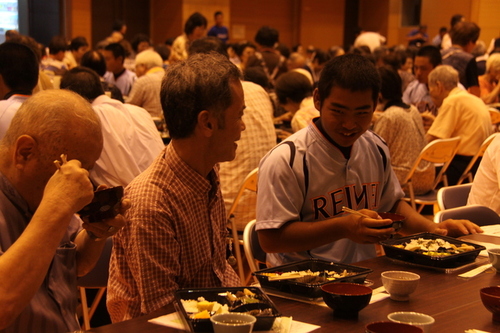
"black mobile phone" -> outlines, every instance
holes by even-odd
[[[87,217],[90,223],[103,221],[103,219],[112,218],[118,214],[121,200],[123,196],[123,186],[117,186],[94,192],[94,197],[91,203],[90,203],[80,210],[78,213],[81,217]]]

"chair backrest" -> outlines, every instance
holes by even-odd
[[[422,150],[410,171],[405,179],[404,184],[410,182],[418,166],[422,160],[428,161],[432,163],[438,163],[443,165],[440,171],[436,176],[433,188],[434,189],[442,180],[445,186],[447,186],[446,171],[457,151],[460,141],[460,137],[452,137],[454,138],[440,139],[436,139],[425,146]]]
[[[500,224],[500,216],[494,211],[488,207],[479,205],[473,205],[469,206],[466,206],[448,209],[447,210],[439,211],[434,217],[434,222],[438,223],[445,220],[450,219],[466,219],[471,221],[475,223],[480,226],[498,224]]]
[[[230,209],[229,208],[228,217],[229,219],[234,212],[243,193],[247,190],[254,192],[258,191],[257,190],[257,182],[258,168],[255,168],[248,174],[244,180],[242,185],[236,196]]]
[[[256,222],[257,221],[253,220],[247,224],[244,231],[243,238],[244,251],[251,271],[254,272],[260,270],[256,262],[262,263],[266,263],[266,253],[262,249],[259,242],[257,232],[255,229]]]
[[[77,279],[77,284],[79,287],[90,288],[97,288],[106,287],[107,285],[109,274],[109,263],[113,244],[112,241],[112,236],[106,239],[104,248],[99,259],[94,267],[89,273]]]
[[[494,133],[484,140],[479,150],[476,154],[471,160],[461,176],[457,182],[457,185],[462,184],[462,183],[466,178],[470,182],[474,181],[473,180],[473,176],[471,171],[479,158],[483,156],[486,150],[490,144],[495,138],[498,134],[499,133]]]
[[[439,209],[442,210],[459,207],[466,206],[468,198],[472,185],[472,183],[465,184],[451,186],[448,186],[440,188],[437,193],[437,197]]]

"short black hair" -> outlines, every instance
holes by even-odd
[[[366,57],[356,54],[348,54],[336,57],[328,61],[322,71],[318,84],[318,90],[321,104],[331,93],[332,88],[336,86],[353,91],[362,91],[371,90],[374,103],[376,103],[380,89],[380,77],[374,64]]]
[[[207,36],[193,41],[188,49],[188,53],[190,56],[194,54],[203,53],[208,53],[214,51],[228,58],[229,58],[225,44],[221,40],[216,37],[211,36]]]
[[[187,60],[174,63],[168,67],[162,81],[160,97],[167,128],[172,139],[180,139],[190,137],[195,129],[199,113],[204,110],[208,110],[214,113],[223,128],[224,124],[224,114],[226,110],[232,103],[232,94],[231,83],[239,80],[241,76],[240,70],[225,57],[215,52],[210,52],[203,54],[196,54],[189,56]]]
[[[60,87],[62,89],[66,89],[75,92],[86,99],[91,102],[96,98],[104,94],[104,92],[99,76],[96,72],[89,68],[81,66],[79,66],[67,71],[66,71],[61,80]]]
[[[60,36],[54,36],[51,40],[48,46],[49,50],[49,53],[52,55],[57,54],[62,51],[66,51],[68,47],[67,43],[64,37]]]
[[[104,50],[109,51],[113,53],[114,58],[122,57],[122,64],[126,57],[126,52],[124,47],[119,43],[111,43],[104,47]]]
[[[34,52],[29,46],[20,43],[8,41],[0,45],[0,73],[5,83],[12,91],[16,90],[26,92],[32,92],[38,82],[39,71],[39,67],[37,55]]]
[[[282,104],[286,104],[288,99],[292,100],[292,101],[297,103],[301,103],[303,99],[312,95],[313,88],[311,83],[309,79],[304,75],[298,72],[294,71],[290,71],[282,74],[276,81],[275,86],[275,91],[279,101]]]
[[[323,50],[318,48],[315,51],[315,52],[312,59],[314,62],[316,59],[319,65],[326,63],[329,59],[330,61],[330,54]]]
[[[448,29],[446,29],[448,28],[444,26],[440,28],[439,31],[441,33],[446,33]]]
[[[147,35],[143,34],[140,33],[140,34],[135,35],[131,43],[132,48],[137,54],[138,50],[138,45],[142,42],[148,42],[151,46],[151,41],[149,37]]]
[[[80,47],[88,47],[89,45],[85,37],[81,36],[79,36],[74,38],[73,38],[69,46],[69,50],[73,51],[77,51]]]
[[[249,81],[261,86],[262,87],[266,90],[270,88],[270,83],[269,78],[262,67],[260,66],[254,66],[252,67],[246,68],[244,72],[244,81]]]
[[[234,44],[232,45],[235,52],[238,56],[239,57],[241,57],[245,49],[245,48],[249,47],[254,49],[255,51],[256,49],[256,45],[250,42],[239,42],[241,43]]]
[[[274,46],[279,40],[279,31],[274,28],[267,26],[262,26],[257,32],[254,39],[256,43],[257,43],[263,46],[270,47],[274,47]]]
[[[223,15],[222,11],[216,11],[214,14],[214,18],[218,16],[219,15]]]
[[[197,12],[194,12],[188,19],[185,24],[184,28],[184,32],[186,35],[190,35],[194,30],[196,27],[200,27],[201,26],[206,28],[207,24],[207,20],[206,19],[201,13]]]
[[[81,62],[81,66],[84,67],[91,69],[96,72],[99,76],[103,76],[106,72],[106,63],[104,57],[100,52],[93,50],[86,52],[82,57]]]
[[[383,66],[378,68],[378,72],[380,76],[381,82],[381,87],[380,92],[383,98],[389,101],[402,101],[402,81],[400,75],[390,67]]]
[[[456,14],[454,15],[453,15],[450,21],[450,27],[453,28],[457,23],[461,22],[464,16],[461,14]]]
[[[114,21],[112,27],[112,31],[120,31],[124,25],[126,25],[124,21],[120,20],[119,21],[118,19]]]
[[[437,67],[437,66],[442,64],[442,59],[440,51],[436,46],[431,45],[427,45],[420,48],[417,53],[416,56],[420,57],[424,57],[428,58],[433,67]]]
[[[470,41],[475,43],[478,39],[480,34],[480,27],[476,23],[472,22],[458,22],[450,31],[450,36],[453,44],[459,45],[463,47],[467,45]]]

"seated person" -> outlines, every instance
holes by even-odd
[[[438,139],[442,139],[460,136],[461,140],[457,152],[449,166],[446,173],[449,185],[455,185],[474,155],[478,152],[483,142],[492,132],[490,115],[486,106],[481,99],[457,87],[459,76],[458,72],[450,66],[446,65],[440,65],[433,70],[429,75],[429,92],[435,104],[439,109],[438,114],[426,135],[428,142]],[[471,171],[475,174],[479,161]]]
[[[280,104],[287,112],[280,116],[275,118],[275,122],[291,120],[291,127],[293,132],[296,132],[310,124],[313,118],[319,116],[319,112],[314,107],[312,99],[312,94],[313,88],[311,83],[307,77],[299,72],[291,71],[281,75],[276,82],[275,91]],[[291,134],[284,131],[280,136],[282,139],[285,138]]]
[[[500,215],[500,185],[499,181],[500,171],[500,161],[498,160],[500,145],[500,135],[497,135],[488,147],[482,159],[474,179],[468,199],[468,205],[482,205],[490,208]]]
[[[381,87],[379,101],[379,108],[384,110],[377,119],[373,127],[373,131],[382,137],[388,145],[391,156],[391,165],[398,179],[404,190],[406,190],[404,182],[410,170],[413,166],[423,148],[426,146],[425,132],[420,114],[415,107],[404,104],[401,99],[402,95],[401,90],[401,79],[399,75],[390,68],[381,67],[378,69],[381,79]],[[432,189],[435,176],[435,169],[433,164],[426,161],[422,161],[416,171],[413,178],[412,182],[414,190],[417,195],[426,193]]]
[[[217,163],[234,159],[238,140],[245,127],[242,118],[245,105],[239,69],[224,56],[213,52],[206,54],[194,54],[184,61],[169,66],[162,84],[161,99],[167,126],[170,130],[171,142],[147,170],[132,181],[126,189],[125,195],[135,203],[127,215],[128,223],[123,231],[115,237],[110,266],[107,306],[113,322],[121,321],[147,314],[173,302],[175,291],[181,288],[234,287],[242,283],[226,259],[226,214],[220,188]]]
[[[500,54],[496,53],[489,56],[486,62],[486,70],[485,75],[479,76],[480,94],[481,99],[487,104],[495,103],[499,103],[500,88],[500,84],[498,84],[500,77]]]
[[[122,216],[95,223],[83,223],[75,213],[91,202],[94,190],[89,178],[89,172],[100,155],[103,143],[100,121],[88,102],[76,94],[66,91],[46,90],[36,94],[25,101],[14,117],[5,137],[0,142],[0,272],[2,279],[0,286],[0,331],[10,333],[18,332],[43,333],[50,332],[59,333],[72,332],[80,329],[76,314],[78,302],[77,295],[77,276],[83,276],[92,269],[100,255],[107,237],[114,235],[125,223]],[[122,214],[130,203],[126,202],[122,206]]]
[[[267,259],[272,266],[313,257],[335,262],[350,263],[371,258],[376,256],[374,243],[387,239],[396,231],[392,228],[378,229],[373,228],[391,224],[390,220],[378,218],[377,212],[393,211],[407,217],[401,233],[410,234],[424,231],[453,236],[481,232],[478,226],[469,221],[461,220],[447,220],[437,224],[420,215],[402,199],[404,194],[392,169],[389,151],[385,143],[376,135],[368,130],[379,94],[380,78],[374,65],[362,55],[349,54],[334,58],[326,64],[321,76],[318,87],[313,93],[314,103],[321,116],[305,129],[290,137],[267,154],[260,163],[257,199],[257,229],[261,247],[268,253]],[[366,218],[351,214],[343,215],[342,206],[358,210],[370,216]]]

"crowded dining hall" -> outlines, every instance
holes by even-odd
[[[324,332],[457,332],[484,333],[500,331],[500,159],[500,21],[500,3],[487,0],[286,0],[241,2],[226,0],[137,1],[131,0],[87,0],[5,1],[0,2],[0,148],[0,333],[258,332],[289,333]]]

